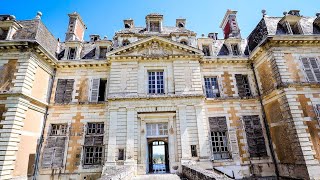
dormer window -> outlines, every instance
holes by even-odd
[[[150,31],[153,32],[160,32],[160,22],[156,21],[151,21],[150,24]]]
[[[202,45],[202,50],[204,54],[204,56],[210,56],[210,49],[208,45]]]
[[[125,46],[129,45],[130,43],[130,41],[128,40],[123,40],[122,45]]]
[[[288,31],[287,27],[284,27],[282,24],[278,23],[277,28],[276,34],[279,35],[285,34],[289,34]]]
[[[180,22],[178,25],[179,28],[184,28],[184,24]]]
[[[76,57],[76,49],[78,48],[73,47],[71,48],[70,46],[68,54],[68,59],[75,59]]]
[[[129,24],[125,24],[125,28],[130,28],[130,25]]]
[[[0,40],[6,40],[8,32],[9,31],[1,28],[0,29]]]
[[[238,44],[231,44],[232,53],[235,57],[236,56],[240,55]]]
[[[188,41],[186,40],[181,40],[180,43],[184,45],[188,45]]]
[[[107,57],[106,56],[107,51],[108,53],[108,48],[106,47],[100,47],[99,58],[99,59]]]

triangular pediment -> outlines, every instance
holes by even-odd
[[[129,57],[127,56],[148,57],[152,58],[154,57],[175,56],[179,55],[180,56],[197,55],[201,55],[203,54],[201,50],[185,45],[176,42],[163,38],[155,36],[140,40],[126,46],[124,46],[109,52],[107,55],[108,57],[117,56],[124,56]]]

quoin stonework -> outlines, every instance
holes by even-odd
[[[18,20],[12,15],[0,15],[0,175],[0,179],[61,179],[66,180],[110,178],[130,179],[137,175],[162,172],[183,174],[190,179],[210,173],[221,174],[226,178],[269,178],[320,179],[320,12],[313,16],[302,16],[298,10],[291,10],[278,17],[269,16],[263,10],[262,18],[246,39],[241,36],[241,26],[237,21],[237,12],[228,9],[220,25],[223,33],[219,39],[217,33],[211,33],[197,37],[196,33],[188,29],[187,19],[177,19],[175,25],[167,26],[163,15],[154,13],[145,16],[145,23],[137,26],[132,19],[123,20],[124,27],[110,39],[96,35],[90,35],[90,40],[84,40],[86,25],[78,13],[68,14],[69,20],[64,41],[55,38],[41,21],[41,12],[33,20]],[[155,146],[164,146],[163,166],[156,166],[152,156]]]

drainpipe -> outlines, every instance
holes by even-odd
[[[39,141],[37,145],[36,154],[36,159],[35,159],[33,175],[33,180],[36,180],[36,176],[38,172],[40,156],[40,152],[41,152],[44,134],[45,128],[46,123],[48,114],[48,108],[47,106],[45,112],[44,116],[44,120],[42,129]],[[54,69],[51,82],[49,85],[48,95],[47,95],[48,97],[47,101],[49,105],[50,103],[50,99],[52,91],[52,89],[56,73],[56,69]]]
[[[263,104],[261,93],[259,88],[256,74],[254,68],[253,63],[251,63],[251,68],[253,72],[255,84],[256,84],[258,94],[259,98],[259,101],[261,105],[263,121],[265,125],[267,137],[268,137],[268,141],[269,147],[271,154],[273,162],[275,167],[275,172],[278,180],[279,178],[279,171],[278,166],[276,160],[275,153],[272,145],[272,141],[269,127],[268,123],[266,119],[266,115],[265,110]]]

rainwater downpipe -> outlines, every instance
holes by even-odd
[[[38,172],[40,156],[43,142],[44,137],[44,133],[47,119],[48,113],[48,108],[47,106],[45,111],[43,123],[41,134],[37,145],[36,153],[36,157],[34,165],[33,178],[33,180],[36,180],[36,177]],[[54,68],[53,73],[50,84],[49,84],[48,88],[47,101],[49,105],[50,103],[50,99],[52,91],[53,84],[55,79],[56,72],[56,68]]]
[[[257,88],[256,88],[258,93],[259,101],[261,105],[262,114],[263,120],[266,130],[266,132],[268,140],[269,147],[271,154],[273,162],[275,167],[275,172],[278,180],[279,178],[279,171],[276,159],[275,154],[273,147],[272,142],[270,131],[268,123],[266,119],[266,115],[264,107],[260,90],[258,84],[256,73],[254,69],[253,63],[251,63],[251,68],[253,72],[254,78],[255,83]],[[264,78],[269,78],[267,77],[266,77]]]

